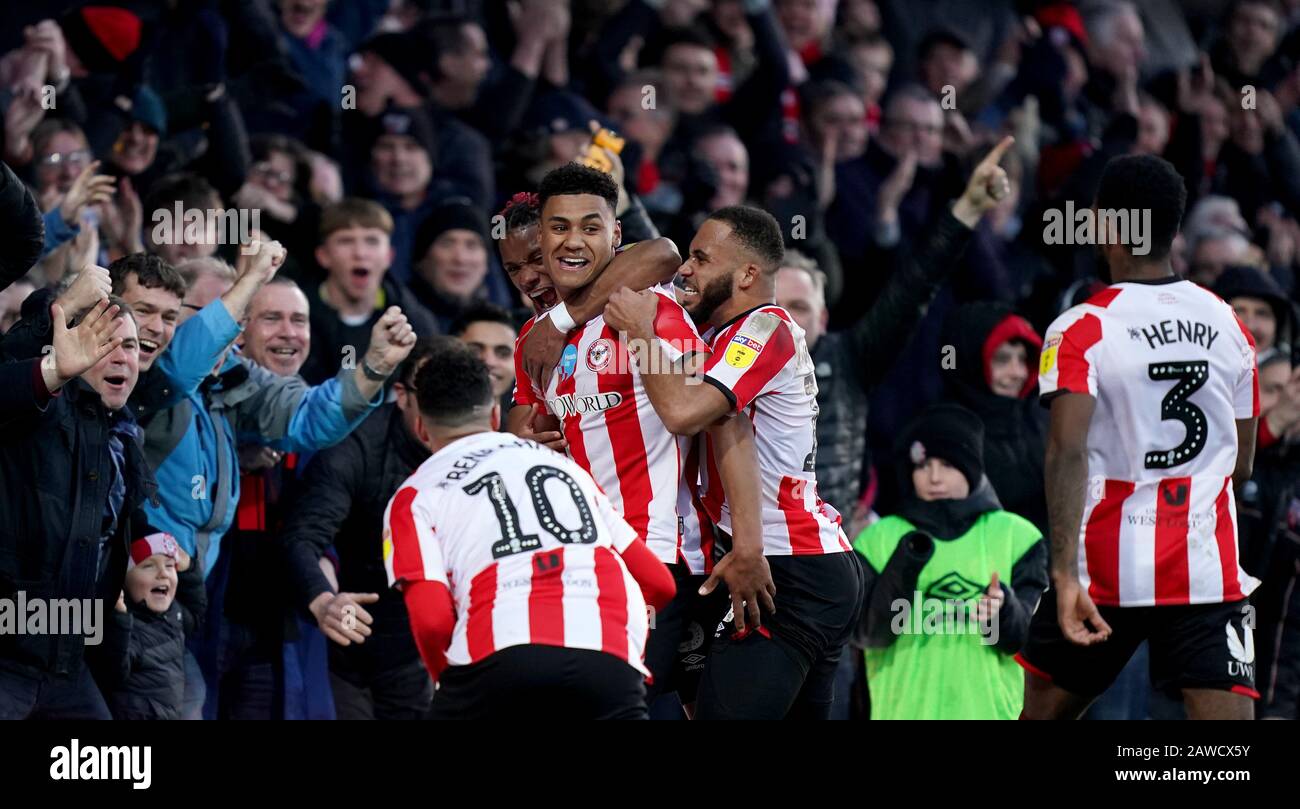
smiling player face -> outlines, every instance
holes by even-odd
[[[611,259],[621,240],[621,229],[607,201],[602,197],[590,194],[556,195],[548,199],[542,210],[540,242],[546,272],[561,295],[585,286]]]

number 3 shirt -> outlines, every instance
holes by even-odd
[[[430,457],[404,482],[390,502],[385,515],[383,553],[390,585],[421,581],[441,582],[451,591],[457,620],[446,656],[448,665],[468,665],[506,647],[528,644],[595,650],[615,655],[648,677],[642,658],[648,630],[647,610],[640,588],[619,556],[638,536],[584,471],[568,458],[509,434],[485,432],[458,439]]]
[[[1089,394],[1097,400],[1087,439],[1089,475],[1079,542],[1079,578],[1097,605],[1140,606],[1231,602],[1245,598],[1258,583],[1238,566],[1237,522],[1232,482],[1238,447],[1235,420],[1259,416],[1259,393],[1253,339],[1225,301],[1195,284],[1171,277],[1168,281],[1116,283],[1058,317],[1049,328],[1040,359],[1040,392],[1044,405],[1061,393]]]

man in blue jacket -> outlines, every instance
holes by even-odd
[[[180,270],[192,276],[174,339],[161,361],[189,371],[206,365],[205,380],[175,404],[146,417],[145,452],[159,480],[160,505],[145,508],[154,525],[171,533],[200,564],[207,579],[216,567],[221,540],[233,521],[239,496],[238,445],[252,443],[288,452],[304,452],[325,448],[341,440],[383,400],[383,384],[414,346],[415,334],[399,308],[393,306],[374,324],[369,347],[360,361],[344,353],[338,375],[313,388],[297,377],[281,377],[228,349],[238,335],[248,299],[239,294],[235,313],[227,307],[232,290],[253,284],[245,280],[249,273],[267,278],[275,272],[262,257],[237,276],[225,263],[209,258],[185,263]],[[196,662],[187,659],[186,715],[193,716],[202,699]],[[221,627],[213,624],[203,635],[196,651],[204,661],[212,662],[211,647],[219,642]],[[220,604],[225,579],[208,580],[209,603]],[[277,244],[275,266],[283,259]]]

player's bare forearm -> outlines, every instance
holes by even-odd
[[[1239,492],[1252,475],[1258,425],[1258,418],[1236,419],[1236,425],[1238,444],[1236,462],[1232,478],[1235,491]]]
[[[1045,481],[1051,538],[1050,570],[1054,581],[1064,579],[1076,580],[1078,576],[1077,561],[1079,531],[1083,514],[1088,472],[1087,433],[1096,399],[1088,395],[1067,393],[1052,401],[1050,430],[1046,450]]]
[[[528,405],[514,405],[507,414],[506,423],[506,431],[516,435],[520,435],[526,431],[527,424],[532,414],[532,410]]]
[[[708,427],[730,412],[730,403],[723,394],[710,384],[703,384],[699,369],[705,360],[702,355],[697,354],[674,364],[666,354],[657,338],[651,338],[634,352],[642,380],[653,407],[668,430],[675,435],[692,436]]]
[[[725,418],[711,426],[708,431],[718,462],[718,469],[731,517],[733,553],[762,555],[761,481],[754,437],[754,427],[748,416],[741,413],[729,418]]]
[[[650,288],[672,280],[681,264],[680,256],[673,241],[667,237],[642,242],[616,255],[607,267],[588,285],[570,295],[564,303],[575,323],[583,324],[602,313],[612,294],[624,286],[637,291]]]

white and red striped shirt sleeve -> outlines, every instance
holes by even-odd
[[[1234,419],[1248,419],[1260,416],[1259,384],[1256,346],[1253,336],[1234,312],[1233,316],[1244,339],[1244,345],[1242,349],[1242,368],[1233,391]]]
[[[413,486],[405,485],[391,499],[385,512],[383,549],[385,568],[390,586],[400,587],[404,582],[430,581],[448,584],[445,562],[428,505],[428,497]]]
[[[796,347],[793,335],[785,320],[773,312],[761,310],[752,313],[738,324],[730,328],[716,344],[716,350],[704,365],[705,379],[723,392],[731,402],[733,411],[743,410],[756,398],[773,387],[780,374],[795,355]]]
[[[1102,322],[1099,316],[1085,304],[1065,312],[1049,327],[1043,349],[1040,355],[1039,390],[1041,401],[1046,402],[1060,393],[1075,393],[1097,396],[1097,356],[1102,338]]]
[[[700,336],[690,321],[685,311],[674,299],[671,292],[656,289],[659,299],[654,325],[654,333],[669,360],[675,362],[683,357],[698,353],[709,353],[709,346]]]
[[[527,321],[520,330],[516,340],[514,356],[515,376],[515,384],[513,399],[515,405],[527,406],[541,401],[538,394],[535,390],[531,380],[524,369],[522,346],[527,335],[535,324],[536,318]]]

